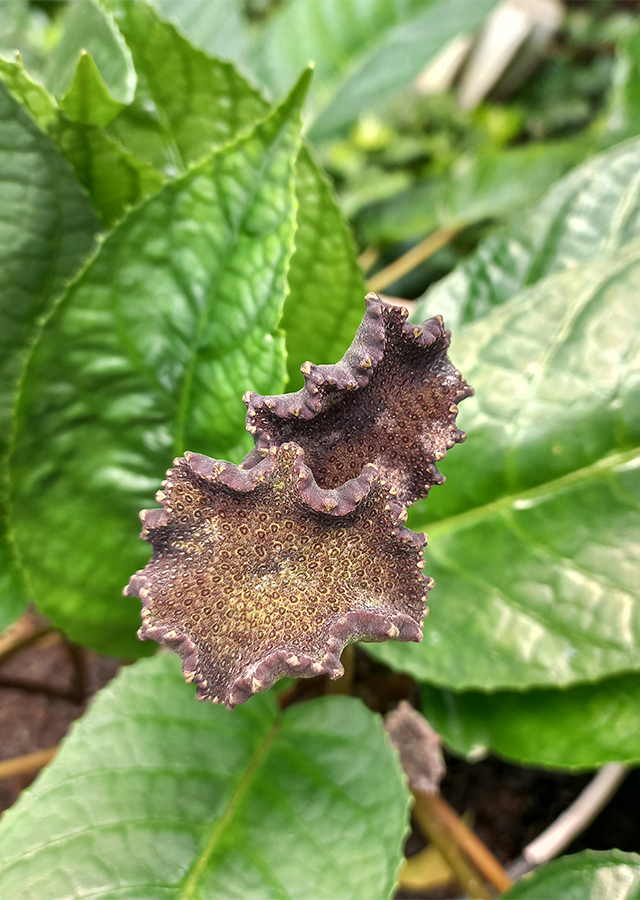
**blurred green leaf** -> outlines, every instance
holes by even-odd
[[[298,207],[295,247],[288,274],[290,291],[285,302],[282,324],[286,334],[288,390],[297,390],[304,383],[299,368],[309,357],[316,364],[332,363],[340,358],[349,345],[362,318],[366,290],[361,269],[358,264],[352,235],[340,212],[328,183],[312,159],[308,150],[302,147],[296,163],[296,188]]]
[[[427,8],[408,22],[400,24],[387,33],[362,57],[356,60],[328,104],[317,117],[308,134],[312,141],[321,141],[331,137],[353,122],[361,113],[373,107],[396,92],[410,85],[426,66],[455,36],[476,31],[495,4],[495,0],[474,0],[473,4],[464,0],[435,0]]]
[[[370,647],[375,656],[419,679],[460,690],[569,686],[640,668],[640,376],[640,303],[640,241],[544,281],[456,333],[451,357],[476,390],[476,398],[462,404],[459,422],[469,435],[466,445],[451,452],[442,468],[450,483],[413,507],[410,526],[430,533],[426,571],[437,580],[423,645],[391,644]]]
[[[531,203],[586,155],[586,146],[583,141],[575,140],[562,143],[534,143],[502,151],[487,151],[461,157],[444,176],[416,182],[404,192],[365,208],[358,214],[356,226],[363,245],[385,242],[398,242],[424,235],[438,228],[463,227],[483,219],[503,217]]]
[[[502,896],[504,900],[539,900],[543,898],[561,898],[565,900],[629,900],[640,899],[640,855],[615,850],[604,852],[588,850],[582,853],[563,857],[548,864],[523,877],[519,882]]]
[[[185,898],[312,898],[319,900],[385,900],[391,895],[407,829],[409,796],[398,761],[377,718],[355,699],[331,697],[293,706],[281,715],[273,693],[257,696],[231,714],[225,709],[195,702],[192,688],[184,683],[175,656],[160,655],[127,668],[101,693],[38,781],[5,816],[0,825],[0,893],[4,900],[75,900],[88,897]]]
[[[422,712],[450,748],[459,755],[475,757],[481,752],[493,752],[526,765],[565,768],[596,768],[608,762],[640,763],[640,734],[638,730],[638,710],[640,706],[640,675],[631,674],[603,680],[595,685],[582,685],[564,690],[537,690],[526,692],[500,692],[489,694],[477,691],[457,693],[424,684],[421,689]]]
[[[94,61],[89,53],[82,51],[76,67],[70,87],[60,101],[60,105],[71,119],[87,124],[93,124],[103,127],[109,122],[124,108],[124,104],[116,101],[110,95]]]
[[[215,457],[239,458],[250,442],[240,395],[249,388],[268,394],[281,390],[284,382],[284,339],[277,331],[286,292],[286,273],[293,246],[295,215],[292,166],[299,148],[300,110],[310,75],[307,71],[286,102],[248,136],[219,151],[168,184],[124,218],[106,238],[97,255],[65,295],[35,351],[24,382],[12,477],[17,541],[40,607],[75,640],[126,657],[144,652],[134,636],[139,618],[138,604],[120,598],[122,588],[133,571],[145,563],[148,549],[137,538],[137,510],[150,504],[171,458],[191,447]]]
[[[138,87],[134,101],[107,127],[107,133],[140,158],[148,160],[167,174],[185,171],[187,166],[252,129],[255,123],[266,115],[264,99],[237,71],[232,64],[212,59],[192,46],[171,24],[160,19],[155,10],[146,2],[131,3],[126,0],[105,0],[105,4],[113,14],[131,52],[138,77]]]
[[[144,197],[157,191],[164,179],[150,164],[138,159],[112,141],[95,125],[71,120],[59,107],[53,96],[40,85],[32,80],[19,61],[13,62],[0,59],[0,78],[24,104],[57,145],[72,166],[78,179],[88,192],[93,205],[100,215],[105,226],[109,227],[120,217],[128,206],[134,205]],[[84,95],[83,101],[87,119],[99,118],[105,106],[99,96],[91,92]],[[84,54],[78,67],[92,65],[89,56]]]
[[[115,101],[125,104],[132,102],[136,85],[136,73],[129,49],[109,13],[90,0],[76,0],[68,4],[65,14],[62,38],[49,57],[46,75],[46,86],[57,98],[65,95],[72,84],[79,59],[83,50],[90,53],[110,94]]]
[[[624,143],[596,156],[576,169],[550,189],[546,197],[526,214],[516,217],[509,227],[489,237],[449,276],[430,289],[418,303],[415,313],[416,321],[434,314],[442,314],[449,327],[454,328],[461,322],[471,321],[548,275],[578,266],[604,252],[621,246],[640,235],[640,139]]]
[[[618,47],[613,75],[613,88],[606,131],[604,137],[604,142],[611,143],[640,133],[640,28],[636,24],[625,36]]]
[[[239,0],[218,0],[214,3],[209,0],[154,0],[161,17],[174,23],[193,45],[202,49],[210,55],[237,62],[246,62],[249,55],[247,27],[243,18],[243,3]],[[285,92],[307,62],[306,60],[298,69],[291,80],[284,87],[281,93]]]
[[[0,207],[3,213],[0,228],[0,631],[13,621],[25,604],[25,590],[16,560],[7,519],[7,456],[9,452],[15,404],[27,356],[35,339],[39,323],[65,285],[90,252],[99,222],[63,157],[0,80],[0,120],[2,132],[2,149],[0,173]]]

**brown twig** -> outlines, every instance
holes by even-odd
[[[373,246],[365,249],[358,257],[358,263],[365,274],[375,265],[380,255],[380,248]]]
[[[27,774],[42,768],[53,758],[59,748],[56,746],[24,755],[0,762],[0,779],[11,777],[17,775]]]
[[[0,635],[0,664],[4,664],[9,659],[17,653],[53,632],[51,625],[27,613]]]
[[[460,231],[460,227],[440,228],[393,262],[373,275],[367,282],[368,289],[375,292],[380,292],[419,265],[448,243]]]
[[[469,883],[460,882],[471,896],[480,898],[493,897],[484,883],[486,881],[501,893],[509,889],[513,883],[502,866],[485,845],[465,823],[441,795],[414,792],[415,802],[413,813],[416,821],[429,839],[436,844],[458,877],[464,877]],[[460,866],[460,855],[464,863]]]

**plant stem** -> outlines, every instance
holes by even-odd
[[[53,758],[58,749],[57,746],[24,755],[0,762],[0,779],[11,777],[17,775],[27,774],[42,768]]]
[[[368,289],[378,293],[413,269],[447,244],[460,231],[460,227],[440,228],[406,253],[368,279],[367,285]]]

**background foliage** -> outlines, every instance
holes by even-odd
[[[634,18],[601,5],[570,10],[560,39],[537,72],[507,100],[464,112],[451,95],[423,96],[414,80],[450,38],[475,31],[494,3],[457,0],[291,0],[282,4],[104,0],[45,9],[12,0],[0,8],[0,627],[9,626],[32,599],[72,640],[128,659],[153,651],[136,640],[138,602],[120,596],[149,550],[138,541],[137,511],[149,505],[172,457],[189,449],[238,462],[248,449],[241,398],[245,389],[276,393],[300,386],[299,364],[334,362],[346,348],[362,314],[366,272],[373,279],[428,236],[438,236],[440,248],[407,274],[385,283],[389,294],[417,300],[414,321],[440,312],[454,332],[452,358],[476,389],[459,418],[468,443],[442,464],[449,482],[411,510],[410,526],[430,533],[427,572],[437,579],[423,645],[389,643],[367,649],[420,684],[422,710],[456,754],[477,754],[480,750],[559,769],[640,762],[640,41]],[[138,661],[110,686],[70,736],[55,762],[1,823],[0,892],[5,897],[301,896],[312,877],[318,897],[389,897],[407,824],[407,792],[378,720],[354,700],[328,698],[279,713],[272,693],[255,699],[233,713],[192,704],[173,657]],[[637,892],[638,857],[623,854],[562,860],[535,877],[544,880],[544,890],[583,897],[593,880],[610,878]],[[511,896],[534,896],[543,880],[522,883]]]

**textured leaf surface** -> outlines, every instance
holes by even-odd
[[[462,405],[459,423],[469,434],[464,454],[452,454],[442,467],[450,483],[415,508],[410,527],[428,531],[427,568],[436,581],[423,645],[371,648],[378,657],[425,680],[459,690],[566,686],[640,668],[640,608],[638,604],[640,525],[640,305],[637,300],[640,281],[640,245],[636,240],[613,255],[550,278],[457,333],[451,356],[476,390],[476,398]]]
[[[267,113],[264,99],[237,71],[232,64],[211,58],[191,45],[171,24],[162,20],[147,2],[131,3],[126,0],[104,1],[113,13],[131,51],[139,79],[135,100],[108,127],[107,131],[138,157],[149,161],[169,174],[184,170],[188,165],[250,130]]]
[[[194,702],[193,689],[183,683],[175,657],[159,656],[124,670],[99,697],[65,743],[57,758],[3,819],[0,829],[0,893],[4,900],[72,900],[90,897],[114,897],[141,900],[209,900],[214,897],[350,900],[385,900],[390,896],[401,856],[408,815],[408,795],[400,767],[377,718],[355,699],[327,698],[294,706],[281,717],[272,694],[262,695],[233,711]]]
[[[286,267],[292,251],[295,216],[292,167],[299,147],[300,109],[308,76],[304,77],[285,104],[243,141],[217,153],[172,182],[126,217],[106,239],[95,259],[69,291],[36,350],[24,385],[21,425],[14,458],[14,504],[19,543],[31,575],[37,601],[58,624],[78,640],[128,656],[141,652],[135,637],[139,604],[119,597],[132,571],[144,564],[146,554],[137,538],[137,512],[149,503],[172,457],[190,446],[223,458],[238,457],[248,442],[240,393],[252,386],[279,387],[284,377],[283,339],[276,331],[286,292]]]
[[[211,0],[156,0],[156,5],[162,17],[171,21],[185,34],[193,45],[202,49],[212,56],[229,60],[246,62],[248,55],[248,38],[247,29],[243,17],[243,5],[241,0],[225,0],[225,2],[211,2]],[[283,89],[282,94],[296,78],[300,70],[307,65],[309,59],[305,59],[289,83]]]
[[[83,50],[90,53],[111,96],[117,101],[126,104],[132,101],[136,85],[136,75],[131,54],[122,36],[109,13],[91,0],[75,0],[65,11],[62,37],[49,58],[48,70],[46,74],[46,85],[58,98],[67,92],[73,81],[78,61]]]
[[[104,225],[109,226],[120,217],[128,206],[134,205],[144,197],[156,191],[164,179],[150,164],[138,159],[105,136],[104,132],[90,121],[104,117],[104,103],[99,91],[87,90],[77,99],[78,107],[73,110],[88,121],[84,122],[71,120],[58,105],[54,97],[40,85],[32,80],[23,67],[21,61],[11,62],[0,59],[0,78],[23,103],[56,144],[73,167],[77,178],[87,191],[94,207],[100,214]],[[93,65],[87,53],[81,57],[78,70]]]
[[[531,212],[519,218],[508,228],[484,241],[473,255],[427,293],[417,307],[416,316],[442,314],[450,327],[482,316],[494,306],[504,303],[524,288],[534,284],[549,274],[558,273],[592,260],[599,254],[614,250],[640,235],[640,139],[634,139],[617,146],[585,163],[558,182]]]
[[[123,108],[123,104],[113,99],[108,90],[93,59],[87,51],[83,50],[78,61],[70,87],[60,102],[61,107],[66,111],[70,118],[86,124],[94,124],[103,127],[117,115]]]
[[[461,755],[494,752],[527,765],[567,768],[595,768],[609,762],[636,764],[640,761],[640,736],[638,732],[638,710],[640,706],[640,675],[631,674],[604,680],[594,685],[582,685],[564,690],[536,690],[528,692],[500,692],[489,694],[478,692],[453,693],[428,685],[422,685],[422,712],[452,750]]]
[[[286,299],[282,324],[286,334],[288,389],[295,390],[302,386],[303,380],[299,367],[309,358],[318,364],[334,363],[345,352],[361,320],[366,290],[350,229],[342,215],[328,183],[313,160],[307,148],[302,147],[296,163],[296,192],[298,199],[297,226],[295,240],[296,246],[288,274],[290,291]]]
[[[446,175],[415,183],[408,189],[386,200],[370,205],[358,215],[357,229],[365,245],[382,241],[403,241],[442,227],[463,227],[483,219],[503,217],[535,200],[584,156],[586,148],[581,142],[575,141],[562,143],[535,143],[499,152],[478,154],[472,157],[461,157]]]
[[[562,857],[526,876],[503,896],[504,900],[539,900],[543,898],[561,898],[565,900],[628,900],[638,900],[640,896],[640,855],[618,851],[600,852],[589,850],[579,854]]]
[[[495,4],[495,0],[474,0],[473,4],[464,0],[436,0],[419,15],[393,28],[361,59],[351,69],[329,103],[319,115],[309,132],[312,140],[324,140],[354,121],[359,115],[401,89],[409,86],[425,67],[455,35],[471,33],[480,26],[491,9]]]
[[[54,299],[89,253],[99,223],[90,205],[60,153],[15,100],[4,84],[0,82],[0,123],[2,130],[2,146],[0,152],[0,207],[2,211],[0,230],[0,631],[14,619],[24,603],[24,591],[10,539],[7,518],[7,457],[19,382],[23,372],[26,356],[36,336],[39,318],[47,313]]]

